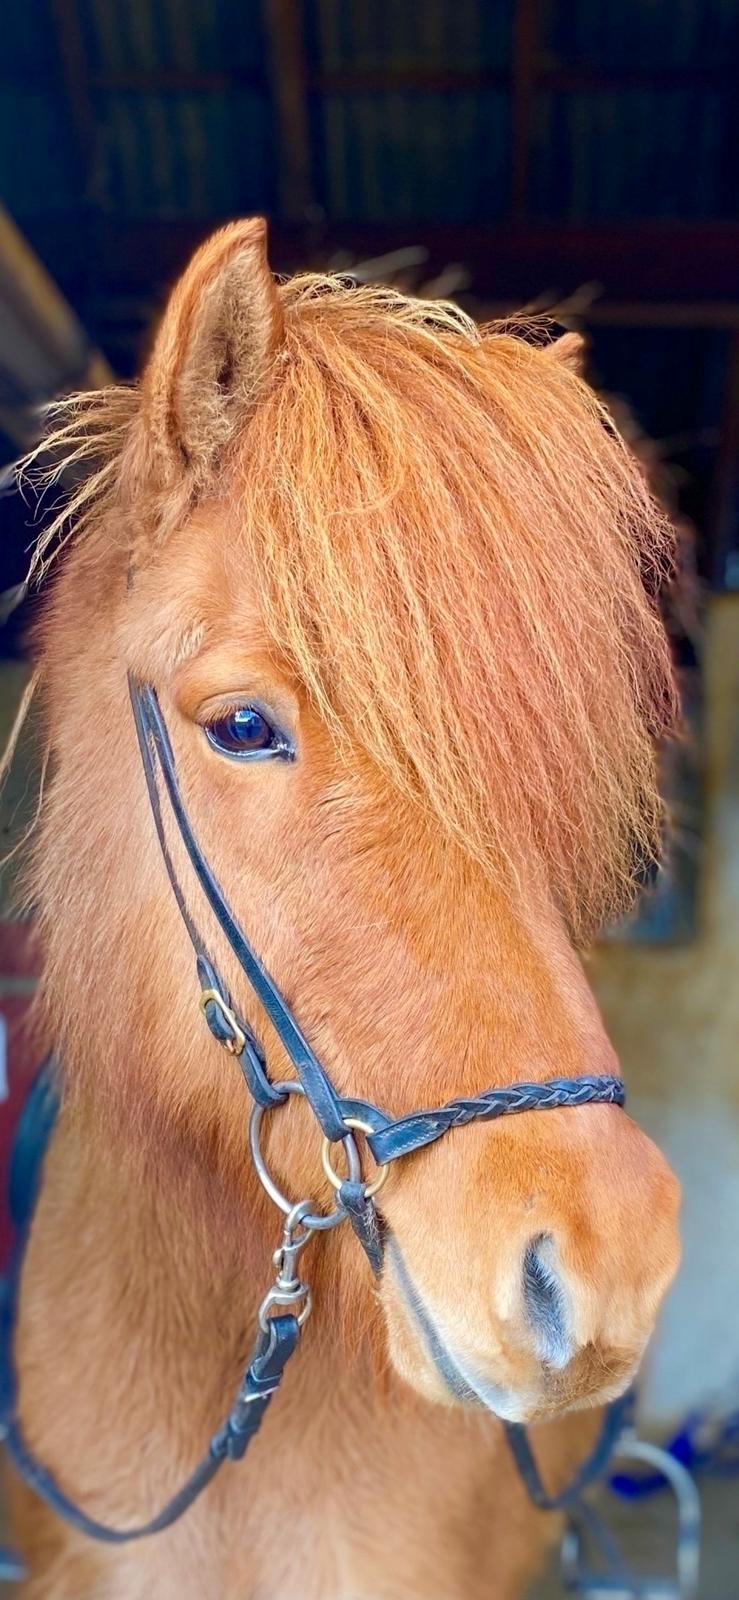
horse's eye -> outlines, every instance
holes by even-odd
[[[283,733],[272,725],[263,712],[253,705],[247,704],[235,708],[205,725],[205,733],[212,746],[220,753],[236,757],[261,757],[273,755],[281,755],[290,758],[293,753],[291,745]]]

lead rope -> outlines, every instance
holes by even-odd
[[[65,1522],[95,1541],[122,1545],[164,1531],[181,1518],[217,1474],[225,1461],[243,1459],[282,1381],[286,1367],[298,1347],[301,1331],[312,1310],[312,1290],[299,1271],[299,1258],[315,1233],[330,1230],[346,1220],[347,1212],[340,1203],[328,1214],[317,1212],[309,1199],[292,1204],[277,1187],[263,1160],[260,1144],[260,1123],[266,1107],[256,1102],[251,1113],[249,1137],[255,1168],[265,1189],[284,1217],[281,1240],[272,1258],[276,1274],[259,1307],[256,1339],[232,1407],[210,1441],[206,1453],[177,1491],[154,1517],[134,1527],[118,1528],[97,1519],[76,1504],[28,1445],[18,1416],[18,1388],[14,1343],[21,1272],[45,1155],[58,1112],[58,1094],[51,1064],[39,1075],[19,1130],[21,1136],[11,1173],[11,1196],[18,1237],[9,1284],[0,1309],[0,1436],[16,1469],[29,1487]],[[351,1186],[359,1192],[360,1162],[353,1134],[348,1129],[345,1138]],[[276,1105],[285,1104],[292,1094],[305,1094],[302,1085],[292,1081],[275,1084]],[[8,1572],[14,1562],[8,1555]]]
[[[25,1234],[21,1240],[0,1321],[0,1367],[2,1424],[0,1434],[16,1470],[32,1490],[63,1520],[86,1536],[108,1544],[125,1544],[163,1531],[179,1520],[214,1478],[226,1460],[242,1460],[280,1386],[288,1363],[298,1346],[301,1330],[311,1310],[311,1290],[297,1270],[297,1259],[315,1231],[311,1224],[311,1202],[305,1201],[293,1206],[284,1223],[281,1242],[273,1257],[276,1275],[259,1308],[257,1336],[231,1410],[210,1440],[207,1451],[181,1487],[154,1517],[134,1527],[117,1528],[94,1518],[72,1500],[49,1469],[34,1454],[27,1443],[18,1416],[14,1340],[20,1274],[25,1251]]]

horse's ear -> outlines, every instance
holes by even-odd
[[[198,482],[206,479],[246,421],[266,383],[284,332],[281,304],[267,258],[265,220],[256,217],[228,225],[213,235],[200,247],[170,297],[143,380],[143,418],[153,462],[165,480],[188,467]]]
[[[545,347],[545,353],[551,358],[564,365],[578,376],[583,376],[586,368],[587,343],[582,334],[571,331],[561,335]]]

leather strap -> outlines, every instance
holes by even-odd
[[[297,1347],[300,1331],[296,1317],[291,1314],[272,1317],[266,1334],[260,1331],[235,1401],[225,1421],[211,1439],[208,1450],[181,1487],[157,1514],[142,1524],[127,1528],[117,1528],[92,1517],[67,1494],[50,1470],[33,1453],[26,1442],[17,1413],[17,1386],[12,1349],[12,1335],[16,1304],[3,1316],[2,1365],[5,1381],[2,1412],[2,1436],[11,1461],[28,1486],[69,1525],[98,1542],[121,1545],[162,1532],[180,1519],[214,1478],[226,1460],[240,1460],[248,1449],[280,1384],[289,1359]]]
[[[367,1137],[368,1146],[378,1164],[386,1164],[432,1143],[452,1128],[463,1126],[475,1120],[487,1121],[522,1112],[602,1103],[623,1106],[625,1102],[625,1085],[618,1077],[601,1075],[551,1079],[543,1082],[521,1083],[487,1090],[477,1096],[456,1099],[435,1110],[426,1110],[390,1121]]]
[[[629,1390],[625,1395],[610,1404],[605,1411],[600,1433],[591,1452],[562,1490],[551,1494],[545,1489],[526,1429],[522,1424],[505,1422],[504,1426],[507,1440],[520,1475],[532,1501],[541,1511],[555,1511],[570,1510],[579,1506],[583,1492],[604,1475],[633,1405],[633,1395]]]
[[[287,1363],[297,1347],[300,1334],[297,1318],[289,1313],[269,1319],[266,1332],[260,1328],[237,1395],[225,1421],[213,1436],[206,1453],[180,1489],[155,1516],[140,1526],[121,1530],[96,1520],[76,1504],[28,1445],[18,1415],[18,1387],[14,1343],[20,1283],[26,1245],[41,1179],[44,1160],[59,1109],[56,1063],[51,1058],[38,1074],[22,1114],[11,1158],[11,1202],[17,1238],[7,1292],[0,1302],[0,1436],[18,1473],[51,1509],[80,1532],[99,1541],[120,1545],[165,1530],[187,1511],[227,1460],[242,1459],[280,1384]]]
[[[240,1030],[243,1044],[233,1052],[238,1061],[251,1096],[259,1104],[267,1108],[282,1103],[283,1097],[272,1085],[267,1074],[265,1055],[262,1046],[242,1016],[236,1012],[228,990],[209,957],[201,952],[197,957],[197,972],[201,987],[201,1006],[208,1026],[215,1040],[230,1049],[237,1043],[232,1022],[221,1004],[215,998],[205,999],[210,995],[223,997]]]
[[[383,1258],[383,1240],[377,1210],[373,1200],[366,1197],[366,1184],[344,1179],[338,1190],[337,1199],[346,1212],[352,1227],[363,1248],[373,1270],[378,1275],[381,1269]]]
[[[295,1067],[322,1130],[331,1141],[341,1140],[346,1133],[338,1098],[322,1065],[311,1048],[285,999],[236,920],[217,880],[197,843],[179,787],[171,744],[155,691],[148,685],[140,686],[128,680],[143,765],[156,826],[173,892],[198,956],[205,954],[204,946],[189,912],[171,860],[162,818],[156,775],[157,767],[162,776],[174,818],[198,882],[226,938]]]

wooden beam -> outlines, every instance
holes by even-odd
[[[544,293],[565,297],[587,282],[600,285],[599,306],[606,302],[704,304],[736,301],[739,282],[739,221],[701,223],[659,222],[592,226],[534,222],[485,225],[331,223],[317,238],[314,224],[277,224],[270,228],[270,256],[278,271],[326,262],[343,250],[359,260],[414,246],[425,249],[431,278],[454,261],[462,262],[469,271],[471,292],[479,299],[522,302]],[[72,302],[86,283],[89,249],[95,252],[98,284],[104,293],[156,294],[173,279],[208,232],[225,220],[223,216],[195,219],[126,219],[97,214],[88,240],[74,218],[37,218],[26,222],[26,234]]]
[[[709,565],[709,580],[716,589],[725,587],[727,563],[730,551],[737,546],[737,508],[739,504],[739,328],[733,332],[729,346],[725,376],[719,447],[712,487],[708,523]]]
[[[308,218],[314,205],[314,193],[306,93],[306,68],[302,32],[302,5],[296,0],[263,0],[263,14],[268,43],[268,62],[277,127],[277,161],[280,197],[280,213],[286,221],[299,222]]]
[[[49,0],[49,11],[56,38],[59,62],[65,90],[69,120],[74,133],[82,197],[86,201],[91,200],[97,138],[96,117],[87,70],[84,40],[78,9],[78,0]]]
[[[577,64],[570,66],[542,66],[537,73],[537,83],[541,86],[560,91],[613,91],[635,86],[651,89],[657,92],[663,89],[707,87],[726,90],[736,82],[736,66],[734,60],[727,60],[715,63],[695,63],[684,66],[661,64],[654,66],[634,61],[621,68]]]
[[[556,318],[559,312],[567,321],[570,317],[579,326],[685,330],[707,329],[728,332],[739,331],[739,286],[736,300],[676,303],[653,301],[640,301],[595,300],[575,309],[570,301],[552,304],[552,313]],[[475,312],[481,321],[510,317],[522,309],[520,300],[475,300]]]
[[[519,223],[527,215],[529,199],[530,160],[539,27],[538,0],[516,0],[513,23],[511,75],[511,132],[512,144],[511,167],[511,213]]]
[[[0,208],[0,362],[15,396],[14,405],[5,404],[1,425],[19,447],[27,446],[33,435],[32,412],[38,405],[63,390],[93,388],[112,382],[112,375],[102,356],[91,344],[74,313],[9,216]]]
[[[490,88],[505,89],[512,83],[512,68],[440,68],[423,65],[389,64],[381,69],[356,66],[305,72],[305,89],[308,94],[393,92],[450,93]],[[563,92],[587,90],[606,91],[638,86],[655,90],[682,88],[714,88],[720,91],[732,88],[736,80],[736,65],[729,59],[720,62],[696,63],[679,66],[631,62],[623,67],[539,64],[535,71],[535,85]],[[89,100],[96,92],[167,93],[225,93],[239,86],[267,93],[269,85],[266,72],[259,69],[247,72],[224,65],[214,70],[174,67],[89,69],[85,77]],[[31,62],[19,67],[8,59],[0,59],[0,83],[12,82],[38,88],[48,87],[48,69]]]
[[[213,71],[156,68],[144,71],[119,69],[91,73],[88,82],[92,91],[119,92],[146,95],[187,93],[224,94],[237,88],[247,88],[266,93],[268,88],[267,77],[261,72],[246,73],[225,70]]]
[[[535,4],[528,10],[525,0],[519,8],[511,68],[463,69],[392,65],[375,69],[352,66],[309,74],[306,85],[311,93],[426,92],[456,92],[513,86],[514,97],[518,90],[522,100],[530,99],[533,88],[542,87],[565,92],[587,90],[616,90],[633,86],[661,89],[710,87],[727,88],[736,81],[736,69],[732,62],[690,65],[683,67],[660,66],[653,67],[636,62],[623,68],[594,67],[580,64],[566,67],[538,64],[536,54]]]
[[[509,68],[493,69],[441,69],[411,65],[389,65],[378,69],[351,66],[309,74],[306,86],[312,94],[320,95],[333,93],[356,94],[394,92],[451,93],[490,88],[506,88],[511,80]]]

